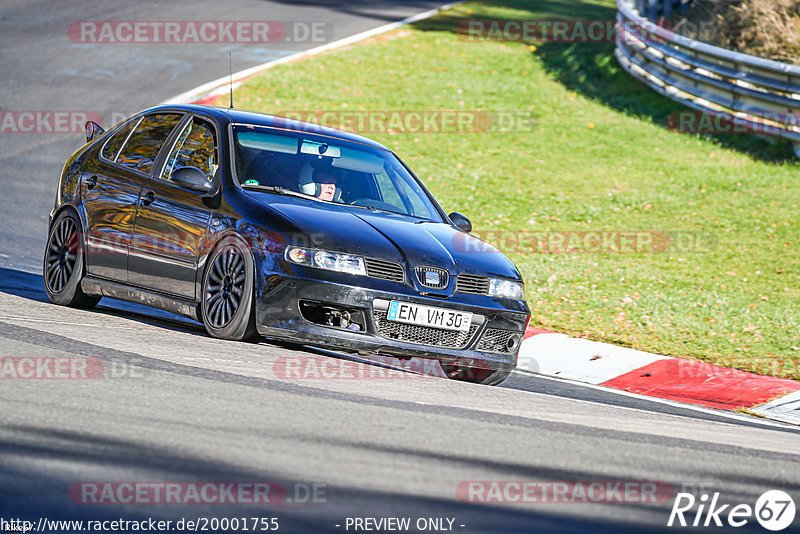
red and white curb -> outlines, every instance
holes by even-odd
[[[731,410],[744,408],[771,419],[800,425],[800,382],[792,380],[756,374],[690,360],[668,357],[623,347],[583,339],[573,338],[566,335],[529,327],[522,342],[518,358],[518,368],[530,372],[612,388],[642,395],[710,408]]]

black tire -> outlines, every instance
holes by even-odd
[[[82,308],[90,308],[96,306],[102,297],[86,295],[81,289],[81,281],[85,273],[85,245],[78,216],[72,210],[65,210],[58,215],[50,227],[43,262],[43,278],[46,292],[50,301],[59,305]]]
[[[254,262],[249,248],[238,240],[227,238],[209,255],[203,279],[201,309],[200,315],[207,332],[213,337],[230,340],[251,342],[260,340],[255,323],[254,288]]]
[[[451,379],[454,380],[493,386],[502,383],[510,374],[512,370],[500,369],[495,370],[490,369],[471,367],[453,363],[440,362],[440,364],[446,376]]]

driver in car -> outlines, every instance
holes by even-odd
[[[309,173],[310,166],[302,171],[299,186],[301,192],[308,195],[315,196],[321,200],[338,202],[341,199],[342,193],[341,189],[336,186],[338,182],[337,177],[322,170],[315,170]],[[313,175],[313,179],[309,179],[309,175]]]
[[[336,195],[337,189],[337,179],[332,175],[324,173],[320,173],[315,180],[320,185],[320,192],[318,196],[321,200],[332,201]]]

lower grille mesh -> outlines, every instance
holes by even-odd
[[[386,338],[409,343],[438,347],[461,349],[466,348],[480,326],[473,324],[467,332],[445,330],[429,327],[389,321],[385,312],[374,311],[374,318],[379,334]]]
[[[496,329],[487,329],[483,335],[477,347],[477,351],[499,353],[506,354],[513,353],[519,342],[520,332]],[[513,344],[509,347],[509,341],[515,336],[517,337]]]

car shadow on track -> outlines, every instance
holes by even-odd
[[[470,532],[514,533],[527,532],[557,533],[588,532],[601,533],[627,530],[639,532],[667,532],[666,528],[589,519],[579,519],[523,508],[457,501],[455,492],[449,497],[430,497],[394,491],[391,487],[381,490],[329,485],[321,481],[293,480],[272,471],[282,471],[277,465],[267,469],[250,469],[196,455],[180,454],[147,444],[144,439],[136,440],[104,436],[99,431],[82,432],[31,425],[5,424],[0,429],[0,448],[3,468],[0,474],[0,516],[36,522],[40,519],[84,521],[128,520],[168,520],[208,518],[278,517],[281,531],[294,533],[342,532],[346,517],[365,517],[455,518],[455,529]],[[117,502],[118,497],[129,498],[118,489],[106,493],[101,504],[92,503],[101,493],[86,494],[83,490],[87,483],[115,487],[121,482],[155,484],[175,482],[200,486],[205,483],[268,483],[271,488],[284,487],[290,496],[293,488],[324,485],[324,497],[317,502],[254,504],[250,502],[216,503],[188,498],[189,493],[177,493],[177,504],[153,503],[153,493],[132,498],[132,502]]]
[[[100,304],[92,310],[94,312],[128,318],[134,320],[171,329],[192,332],[204,332],[203,326],[196,322],[178,315],[145,306],[104,297]],[[0,267],[0,291],[9,294],[41,302],[48,302],[41,275],[14,269]]]

